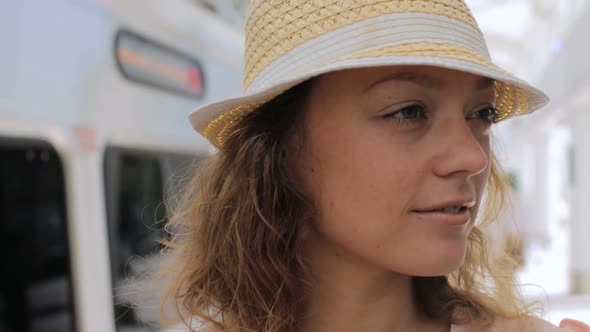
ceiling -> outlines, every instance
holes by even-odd
[[[563,37],[578,17],[589,6],[589,1],[583,0],[465,0],[470,6],[486,38],[493,60],[499,65],[530,82],[536,82],[553,55],[560,51]]]

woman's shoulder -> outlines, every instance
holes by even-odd
[[[453,325],[451,332],[530,332],[563,332],[564,330],[542,319],[535,317],[525,317],[527,318],[513,319],[496,319],[494,323],[484,328],[476,322],[462,325]]]

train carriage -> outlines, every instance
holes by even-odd
[[[192,131],[186,119],[188,113],[197,106],[239,92],[241,87],[243,35],[238,27],[228,23],[226,14],[211,5],[185,0],[176,0],[167,5],[155,0],[112,1],[107,0],[0,1],[0,181],[1,241],[0,260],[3,264],[0,285],[0,331],[38,332],[45,331],[149,331],[157,329],[141,321],[150,319],[134,308],[125,291],[126,280],[141,272],[141,263],[157,252],[162,223],[167,218],[166,192],[173,192],[192,163],[211,151],[210,145]]]

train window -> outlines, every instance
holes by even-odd
[[[142,303],[143,294],[138,294],[138,284],[155,262],[159,247],[159,242],[164,234],[162,228],[166,221],[168,212],[166,206],[167,191],[177,191],[185,175],[192,167],[195,157],[175,154],[132,150],[115,147],[107,147],[105,154],[105,183],[110,245],[111,265],[113,284],[114,307],[117,331],[148,331],[157,321],[157,311],[152,300],[146,306]]]
[[[122,75],[127,79],[160,89],[192,98],[199,99],[205,94],[205,83],[204,74],[199,61],[195,58],[129,31],[122,30],[117,33],[115,41],[115,55],[118,68]]]
[[[0,276],[0,332],[13,332],[74,331],[75,327],[72,283],[63,166],[56,151],[48,144],[43,142],[0,139],[0,210],[2,214],[0,221],[0,233],[2,237],[0,244],[0,261],[3,266]]]

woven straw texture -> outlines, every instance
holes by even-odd
[[[264,67],[295,47],[318,36],[356,22],[385,14],[400,13],[423,13],[440,15],[455,19],[469,24],[479,31],[478,27],[470,11],[463,1],[457,0],[432,0],[428,1],[412,0],[385,1],[381,0],[333,0],[329,1],[315,0],[259,0],[252,3],[246,29],[246,57],[244,86],[245,90]]]
[[[246,41],[244,79],[244,96],[208,105],[190,115],[193,126],[216,147],[222,147],[233,127],[246,114],[275,97],[283,91],[306,79],[327,72],[340,69],[411,64],[433,65],[466,71],[495,79],[496,101],[500,120],[530,112],[546,104],[548,99],[544,94],[498,67],[491,61],[484,38],[470,10],[462,0],[253,0],[249,8],[246,29]]]

